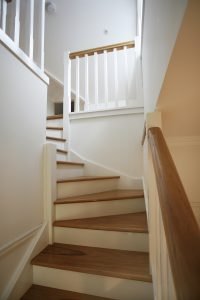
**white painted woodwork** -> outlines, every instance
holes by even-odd
[[[118,99],[119,101],[118,88],[119,84],[118,79],[118,66],[117,51],[115,48],[113,52],[114,60],[114,81],[115,97],[115,107],[118,107]]]
[[[129,86],[128,79],[129,81],[128,74],[128,64],[127,51],[127,47],[125,46],[123,50],[124,52],[124,62],[125,78],[125,100],[127,105],[128,103],[128,98]]]
[[[56,130],[46,129],[46,135],[48,136],[60,138],[63,138],[63,131],[61,130]]]
[[[89,75],[88,60],[88,56],[86,53],[85,58],[85,109],[83,110],[87,111],[89,108]]]
[[[62,153],[58,152],[56,154],[56,159],[59,160],[67,161],[67,154],[60,152]]]
[[[30,0],[29,5],[29,13],[30,17],[29,22],[29,35],[28,52],[29,56],[32,61],[33,57],[33,36],[34,20],[34,0]]]
[[[56,220],[74,219],[81,218],[97,217],[121,214],[141,212],[145,211],[144,199],[138,199],[128,199],[104,201],[93,202],[79,203],[75,203],[63,204],[55,205]]]
[[[90,181],[75,182],[59,183],[57,186],[57,197],[60,198],[66,198],[64,197],[79,195],[88,194],[106,191],[113,189],[116,189],[118,185],[118,179],[111,179],[107,180],[98,180],[92,181],[92,185]]]
[[[153,295],[152,284],[150,283],[139,281],[123,279],[98,275],[82,273],[71,271],[55,269],[37,266],[33,266],[33,283],[41,285],[48,286],[65,290],[69,290],[78,292],[88,294],[120,300],[154,300]]]
[[[61,164],[57,165],[56,176],[57,179],[59,180],[68,178],[72,177],[76,177],[83,176],[84,174],[84,168],[83,166],[73,165],[59,165]]]
[[[41,29],[40,36],[40,67],[43,72],[44,70],[44,41],[45,25],[45,0],[41,0],[41,9],[40,7],[41,13],[41,24],[40,31]]]
[[[108,65],[107,52],[108,51],[104,50],[104,92],[105,102],[105,106],[107,106],[108,102]]]
[[[17,47],[19,47],[19,42],[20,26],[20,19],[19,21],[20,13],[20,0],[15,0],[15,19],[14,34],[14,41]]]
[[[75,112],[79,112],[80,110],[80,60],[78,56],[76,58],[76,95],[75,108]]]
[[[56,147],[57,149],[66,150],[66,143],[61,141],[47,140],[46,139],[46,143],[48,143],[56,145]]]
[[[81,245],[95,247],[107,248],[114,249],[135,251],[148,252],[148,233],[136,233],[124,232],[110,231],[98,230],[84,229],[74,228],[54,227],[54,242],[62,243],[66,244]]]
[[[98,107],[98,101],[99,93],[98,88],[99,90],[98,75],[98,55],[95,51],[94,56],[94,81],[95,97],[95,104],[97,110]]]
[[[46,123],[47,126],[60,127],[61,127],[65,124],[63,124],[63,119],[53,119],[51,120],[47,120]]]
[[[4,0],[3,0],[2,11],[2,21],[1,19],[2,22],[1,27],[4,32],[6,31],[6,24],[7,10],[7,2]]]

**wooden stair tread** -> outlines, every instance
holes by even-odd
[[[68,270],[85,273],[100,275],[119,278],[141,281],[150,282],[152,281],[151,276],[149,273],[149,257],[148,253],[121,250],[117,250],[93,247],[71,245],[55,243],[55,244],[47,246],[43,251],[32,260],[32,264],[34,265],[64,270]]]
[[[142,212],[138,213],[131,213],[127,214],[115,215],[99,217],[85,218],[81,219],[63,220],[56,221],[52,224],[56,227],[65,227],[86,229],[101,230],[114,231],[127,232],[146,233],[148,232],[146,214],[145,212]]]
[[[80,166],[84,166],[84,163],[79,162],[67,161],[57,161],[57,165],[73,165]]]
[[[109,300],[108,298],[104,298],[90,295],[68,291],[42,286],[36,285],[32,285],[31,287],[25,294],[21,299],[22,300]]]
[[[68,153],[68,151],[61,149],[56,149],[56,152],[66,154]]]
[[[46,129],[49,130],[63,130],[63,127],[59,127],[47,126]]]
[[[143,190],[126,190],[122,189],[120,190],[115,190],[97,193],[89,194],[85,195],[68,197],[64,199],[58,199],[54,202],[55,204],[74,203],[94,202],[102,201],[119,200],[128,199],[143,198],[144,196]]]
[[[67,140],[63,138],[52,137],[50,136],[46,136],[47,141],[48,140],[52,140],[64,142]]]
[[[47,116],[47,120],[59,119],[63,119],[63,115],[61,114],[59,115],[55,115]]]
[[[74,182],[89,181],[104,180],[114,179],[118,179],[121,177],[119,176],[81,176],[79,177],[74,177],[61,180],[58,180],[57,183],[61,183]]]

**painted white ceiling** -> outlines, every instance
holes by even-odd
[[[64,67],[63,63],[64,59],[64,51],[68,50],[72,51],[76,51],[126,41],[133,40],[136,33],[136,0],[52,0],[56,5],[56,14],[50,14],[46,13],[45,40],[45,66],[46,70],[59,80],[63,82],[63,71]],[[108,34],[105,34],[104,30],[108,30]]]

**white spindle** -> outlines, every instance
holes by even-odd
[[[117,56],[117,52],[116,47],[113,52],[114,52],[114,79],[115,95],[115,106],[117,107],[119,103],[118,102],[119,98],[118,97],[118,85],[119,87],[118,78],[118,63]]]
[[[1,26],[3,31],[5,32],[6,30],[6,24],[7,10],[7,2],[4,0],[3,0],[2,9],[2,21],[1,19],[2,23]]]
[[[67,94],[68,100],[68,104],[69,112],[71,112],[71,101],[72,103],[71,98],[71,60],[68,55],[68,62],[67,66],[68,64],[67,73],[67,79],[68,77],[67,84],[68,87],[67,92],[68,90]]]
[[[96,51],[94,54],[94,69],[95,79],[94,77],[95,81],[95,100],[96,110],[98,107],[98,55]]]
[[[41,29],[40,38],[40,66],[42,71],[44,71],[44,39],[45,23],[45,0],[41,0],[41,26],[40,31]]]
[[[89,77],[88,62],[88,56],[86,53],[85,58],[85,109],[83,110],[89,110]]]
[[[107,107],[108,104],[108,67],[107,56],[107,52],[108,51],[104,50],[104,87],[105,103]]]
[[[128,65],[127,52],[127,48],[125,45],[123,52],[124,50],[124,60],[125,76],[125,99],[127,105],[128,103],[128,93],[129,89],[128,76]]]
[[[16,0],[15,5],[16,3],[15,10],[15,18],[14,33],[14,41],[17,46],[19,46],[19,42],[20,26],[20,19],[19,21],[20,13],[20,0]]]
[[[64,119],[63,126],[63,137],[68,139],[68,150],[70,147],[70,133],[69,118],[69,114],[71,111],[71,61],[69,57],[70,53],[71,52],[65,52],[64,55],[64,88],[63,107],[63,121]]]
[[[31,60],[33,59],[33,33],[34,17],[34,0],[30,0],[29,7],[29,13],[30,17],[29,22],[29,38],[28,53]]]
[[[79,96],[80,90],[80,69],[79,58],[77,55],[76,60],[76,99],[75,112],[79,112],[80,110],[80,94]]]

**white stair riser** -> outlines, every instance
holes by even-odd
[[[47,143],[50,143],[56,145],[56,147],[57,149],[66,150],[66,142],[55,141],[53,140],[46,140]]]
[[[46,131],[46,135],[49,136],[59,138],[63,138],[63,131],[61,130],[53,130],[47,129]]]
[[[36,284],[60,289],[67,290],[88,294],[120,300],[153,300],[153,292],[151,283],[139,281],[116,278],[83,273],[56,269],[37,266],[33,266],[33,283]]]
[[[68,160],[67,155],[68,154],[57,152],[56,155],[56,160],[67,161]]]
[[[94,230],[88,229],[70,228],[58,227],[54,227],[54,242],[68,244],[80,245],[96,247],[115,249],[124,250],[137,251],[148,252],[148,234],[146,233],[117,232],[115,231]]]
[[[57,198],[61,199],[66,197],[73,196],[88,194],[102,192],[117,189],[118,181],[118,179],[111,179],[107,180],[103,180],[85,181],[61,183],[57,184]]]
[[[47,120],[46,125],[46,126],[61,127],[63,126],[63,119],[54,119],[52,120]]]
[[[84,168],[83,166],[71,165],[57,165],[56,176],[57,179],[59,180],[66,179],[70,177],[76,177],[83,176],[84,174]]]
[[[115,215],[122,214],[140,212],[144,212],[145,210],[145,204],[143,199],[122,199],[124,200],[108,201],[91,202],[83,203],[77,203],[63,204],[55,205],[55,216],[56,220],[63,220],[81,218],[85,218],[103,216]]]

